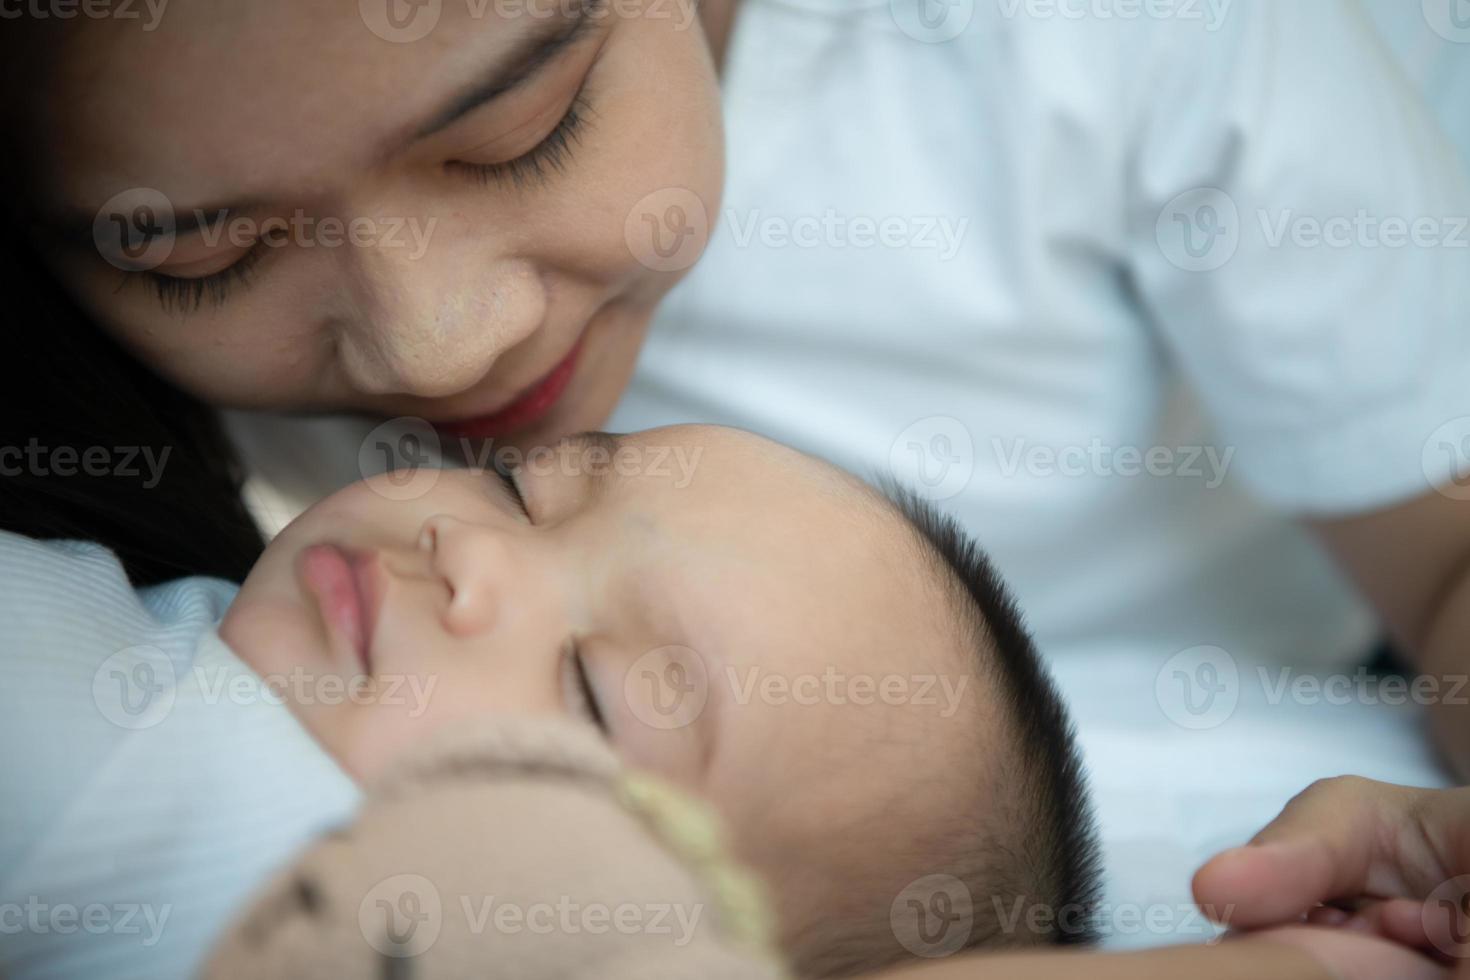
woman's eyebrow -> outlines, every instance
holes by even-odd
[[[521,40],[517,48],[487,75],[453,98],[414,133],[412,140],[422,140],[445,129],[475,110],[517,89],[584,37],[594,25],[606,0],[582,0],[570,16],[558,18],[552,29],[529,34]]]

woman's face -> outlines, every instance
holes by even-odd
[[[710,52],[687,0],[362,0],[358,3],[303,3],[298,0],[172,0],[155,19],[67,22],[62,56],[42,85],[41,216],[58,221],[57,270],[103,325],[161,374],[208,402],[225,407],[423,417],[455,435],[537,443],[600,424],[625,386],[653,307],[702,248],[722,183],[722,134]]]

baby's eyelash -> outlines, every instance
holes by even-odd
[[[475,164],[453,161],[448,165],[456,170],[466,173],[483,183],[509,184],[518,190],[532,184],[543,184],[554,174],[563,174],[570,162],[573,147],[578,143],[593,112],[584,90],[575,96],[566,113],[552,131],[532,149],[512,160],[491,164]]]
[[[570,654],[576,674],[577,684],[585,710],[596,727],[606,734],[609,728],[595,690],[590,681],[583,656],[573,639]]]
[[[514,471],[497,465],[492,467],[492,470],[519,508],[530,521],[530,511],[525,497],[515,476]]]

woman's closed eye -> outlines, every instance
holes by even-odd
[[[556,125],[530,149],[508,160],[483,163],[455,160],[445,164],[448,170],[469,175],[481,184],[504,184],[516,189],[547,182],[554,174],[563,173],[570,164],[573,149],[580,138],[593,111],[583,84]],[[140,279],[151,286],[160,304],[166,311],[188,313],[198,310],[207,298],[213,307],[223,306],[236,287],[244,288],[250,284],[257,265],[269,249],[290,243],[282,229],[268,228],[266,233],[227,267],[199,276],[176,275],[160,269],[125,273],[120,288],[132,280]]]
[[[262,240],[242,255],[240,259],[220,271],[197,277],[181,277],[154,270],[131,275],[142,275],[153,288],[160,303],[166,311],[192,312],[201,306],[206,296],[216,308],[223,304],[233,286],[247,284],[256,265],[264,256],[266,245]]]
[[[496,162],[480,163],[459,160],[451,161],[447,166],[451,169],[471,176],[482,183],[508,184],[517,189],[546,182],[554,174],[562,174],[570,164],[572,150],[579,140],[593,110],[583,88],[574,96],[565,113],[551,131],[529,150],[511,159]]]

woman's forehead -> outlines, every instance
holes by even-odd
[[[466,4],[445,4],[437,30],[414,43],[392,43],[374,33],[357,5],[261,0],[240,4],[211,0],[173,0],[153,31],[120,22],[81,22],[54,30],[63,57],[53,60],[46,142],[66,199],[100,203],[121,188],[152,185],[183,205],[272,197],[278,187],[302,194],[331,183],[336,175],[382,160],[391,141],[407,145],[460,97],[515,66],[539,40],[567,33],[567,20],[501,16],[490,3],[479,17]]]

